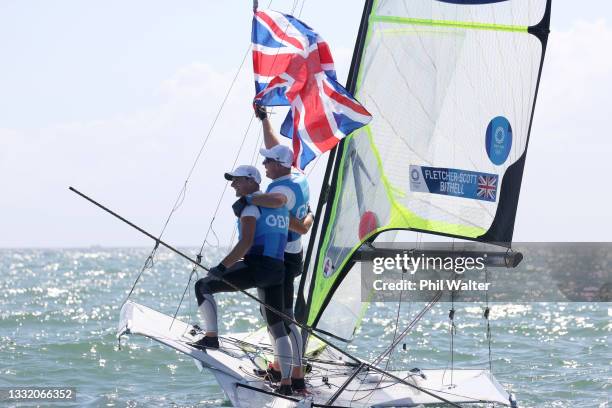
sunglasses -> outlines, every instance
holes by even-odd
[[[266,157],[263,162],[263,164],[272,163],[274,162],[278,162],[279,161],[269,158]]]

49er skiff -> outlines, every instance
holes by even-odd
[[[408,407],[423,404],[490,402],[509,404],[514,400],[494,378],[488,370],[454,370],[452,384],[448,383],[448,370],[418,370],[385,373],[367,366],[364,362],[347,360],[345,356],[328,348],[307,354],[306,361],[312,369],[307,376],[309,395],[288,397],[276,394],[269,383],[254,374],[265,367],[261,356],[273,354],[266,331],[259,331],[253,334],[239,334],[222,337],[220,350],[202,351],[187,345],[202,335],[197,327],[178,321],[173,322],[173,318],[142,305],[129,301],[122,308],[118,335],[129,333],[148,337],[192,357],[200,370],[210,370],[234,407]]]
[[[385,354],[370,363],[352,356],[335,344],[351,341],[363,315],[359,283],[361,259],[384,250],[372,244],[384,233],[385,240],[390,240],[396,230],[408,230],[502,246],[502,252],[488,254],[489,266],[515,267],[521,256],[510,252],[521,182],[550,24],[551,0],[366,0],[348,80],[347,87],[375,118],[370,124],[346,137],[330,154],[306,256],[306,266],[297,291],[296,318],[309,342],[305,361],[311,369],[306,378],[310,395],[288,397],[275,394],[269,383],[254,374],[263,369],[271,350],[264,332],[222,336],[220,350],[201,351],[187,345],[201,335],[199,328],[129,300],[122,306],[118,336],[128,333],[145,336],[192,357],[199,368],[212,372],[234,407],[402,407],[442,403],[457,406],[462,403],[485,402],[515,406],[514,397],[503,389],[489,369],[463,370],[454,368],[451,382],[442,370],[417,369],[389,372],[378,366],[409,331],[411,324],[393,341]],[[441,297],[437,294],[424,306],[423,314]],[[139,228],[159,244],[171,247]],[[199,261],[188,258],[199,268]],[[414,248],[426,252],[422,245]]]

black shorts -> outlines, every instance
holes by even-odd
[[[301,275],[303,270],[303,252],[301,251],[298,253],[289,253],[285,252],[284,256],[285,276],[285,280],[294,278]]]
[[[239,289],[244,290],[252,288],[262,289],[264,296],[263,302],[268,304],[276,310],[282,311],[285,309],[284,302],[283,288],[284,278],[284,263],[280,260],[264,256],[246,256],[244,261],[239,261],[225,271],[221,277],[226,281],[231,283],[234,287],[229,285],[215,277],[211,276],[198,280],[195,285],[195,291],[199,306],[204,300],[204,294],[208,293],[212,294],[224,292],[233,292]],[[281,317],[275,313],[265,309],[266,317],[266,321],[271,325],[276,323],[282,321]]]

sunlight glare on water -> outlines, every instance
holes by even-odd
[[[149,252],[145,249],[111,249],[94,248],[55,250],[0,250],[0,271],[4,278],[0,283],[0,386],[73,386],[77,388],[78,406],[173,406],[227,407],[228,403],[210,372],[199,373],[191,359],[150,340],[134,336],[124,339],[120,351],[115,337],[120,307]],[[531,304],[493,304],[490,315],[493,372],[501,383],[516,394],[521,407],[604,407],[610,392],[610,366],[609,335],[612,330],[610,306],[605,303],[535,303]],[[450,368],[449,303],[435,305],[405,340],[407,351],[399,347],[389,363],[389,369],[432,368]],[[192,269],[187,262],[171,253],[160,250],[154,269],[145,272],[132,296],[133,300],[168,314],[174,314]],[[454,338],[453,365],[462,368],[488,367],[489,361],[483,305],[457,303],[455,319],[457,331]],[[397,304],[375,303],[370,308],[354,343],[349,346],[350,351],[365,359],[373,359],[390,343],[395,331]],[[262,325],[258,305],[238,293],[219,296],[221,333],[248,331]],[[178,316],[184,321],[197,322],[195,299],[190,288]],[[423,305],[402,303],[400,325],[405,325]],[[210,253],[205,264],[212,264],[220,254]]]

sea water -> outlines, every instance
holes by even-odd
[[[118,345],[116,330],[120,308],[151,249],[125,249],[90,248],[86,249],[0,249],[0,387],[36,387],[47,386],[76,387],[77,402],[37,403],[41,406],[125,407],[176,406],[210,407],[229,406],[227,400],[209,372],[200,373],[190,358],[143,337],[131,336]],[[487,340],[483,304],[455,304],[455,331],[452,352],[448,315],[450,304],[441,302],[430,311],[404,341],[407,347],[398,347],[388,363],[388,369],[433,368],[458,368],[485,368],[491,366],[496,378],[516,395],[521,407],[607,407],[611,386],[611,355],[608,342],[612,328],[610,303],[552,303],[496,304],[490,309],[491,341]],[[192,269],[188,262],[173,254],[160,250],[153,268],[144,271],[130,298],[168,314],[174,314],[187,284]],[[354,345],[347,350],[364,359],[373,359],[381,353],[393,338],[398,319],[402,329],[423,304],[397,303],[374,303],[368,309]],[[219,295],[220,329],[222,333],[248,331],[262,326],[258,306],[240,293]],[[198,322],[193,289],[189,287],[178,317],[190,322]],[[219,254],[206,254],[212,259]]]

